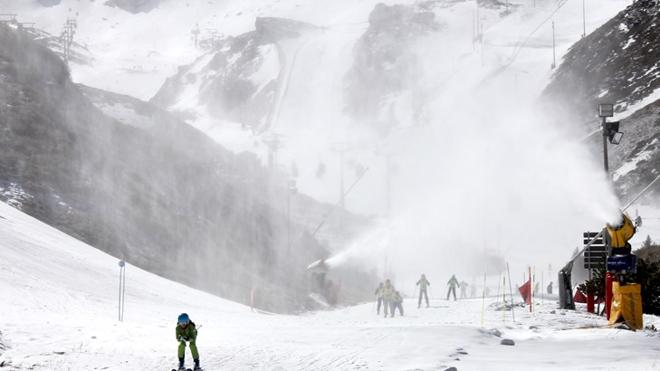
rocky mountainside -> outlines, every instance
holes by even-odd
[[[240,122],[256,131],[267,130],[272,123],[278,93],[285,88],[286,65],[296,58],[300,48],[286,49],[286,41],[323,30],[305,23],[279,18],[256,18],[254,31],[216,41],[211,51],[190,65],[180,67],[178,73],[167,80],[151,102],[164,108],[179,113],[186,119],[194,119],[199,113],[199,107],[205,108],[213,118]],[[354,60],[352,67],[345,75],[345,93],[346,110],[359,121],[382,122],[388,120],[389,104],[397,100],[396,96],[407,94],[416,95],[416,84],[421,77],[416,64],[417,55],[411,50],[416,39],[440,28],[431,9],[440,5],[433,3],[425,3],[419,6],[378,4],[369,15],[369,27],[356,43],[353,50]]]
[[[434,13],[429,10],[438,5],[427,2],[419,6],[377,4],[369,16],[369,27],[357,42],[354,48],[354,62],[345,79],[346,83],[345,98],[347,111],[359,122],[365,122],[381,130],[387,131],[395,123],[393,110],[400,101],[406,101],[405,94],[416,97],[420,94],[420,82],[423,78],[418,56],[413,49],[416,40],[429,33],[440,29],[440,24],[436,21]],[[419,99],[413,98],[411,105],[406,111],[412,111],[417,116],[423,111]],[[414,117],[411,121],[419,121],[419,117]]]
[[[250,154],[233,155],[201,133],[154,106],[137,100],[75,85],[71,82],[67,68],[56,55],[19,31],[0,25],[0,140],[3,150],[0,160],[0,199],[108,253],[153,272],[234,300],[246,302],[252,289],[260,289],[259,306],[273,310],[285,311],[303,308],[307,300],[308,288],[307,264],[327,255],[327,251],[294,220],[287,229],[286,205],[287,188],[273,185],[278,183]],[[303,210],[311,201],[300,196]]]
[[[213,118],[240,122],[254,130],[262,130],[270,124],[274,104],[278,88],[283,78],[283,53],[277,42],[299,36],[301,32],[313,29],[311,25],[290,20],[274,18],[257,18],[255,22],[255,30],[234,37],[230,36],[213,42],[210,46],[211,50],[190,65],[180,67],[178,73],[168,79],[151,101],[157,105],[179,114],[185,119],[194,119],[201,115],[200,108],[209,113]]]
[[[645,185],[646,181],[655,177],[660,169],[660,153],[658,149],[658,100],[660,96],[660,3],[656,0],[638,0],[598,29],[578,42],[570,49],[544,93],[544,98],[553,101],[553,111],[564,120],[581,123],[587,122],[589,132],[598,125],[597,108],[599,103],[613,103],[619,117],[625,117],[619,130],[626,134],[620,146],[610,146],[612,158],[610,166],[614,171],[614,178],[623,194]],[[600,136],[594,136],[593,145],[594,151],[601,151]]]
[[[653,180],[656,176],[660,175],[660,99],[653,103],[649,104],[638,110],[628,118],[621,120],[620,131],[625,133],[620,145],[610,146],[610,150],[613,173],[613,177],[621,194],[630,197]],[[655,187],[649,192],[653,195],[660,196],[660,192]],[[598,143],[594,143],[594,148],[602,146],[602,140],[599,135]]]
[[[582,117],[595,117],[595,108],[599,102],[616,103],[616,112],[623,112],[632,105],[649,96],[660,87],[660,42],[660,3],[656,0],[637,0],[633,4],[595,31],[575,44],[566,55],[545,92],[546,96],[556,99],[563,106]]]

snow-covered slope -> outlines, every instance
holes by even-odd
[[[34,368],[44,370],[65,370],[75,365],[77,369],[92,369],[107,365],[121,370],[122,365],[142,365],[157,368],[166,354],[153,355],[154,346],[168,344],[173,336],[172,319],[179,312],[188,311],[201,324],[211,323],[213,317],[230,317],[236,313],[248,313],[248,308],[178,284],[129,265],[127,271],[125,323],[117,323],[118,275],[118,260],[26,215],[4,203],[0,203],[0,290],[4,302],[0,309],[0,330],[9,349],[1,357],[0,362],[10,369]],[[149,333],[149,341],[143,337]]]
[[[418,310],[412,299],[405,302],[406,316],[385,319],[375,315],[373,303],[332,311],[299,316],[268,315],[164,279],[131,266],[127,267],[125,321],[117,322],[118,267],[116,259],[39,222],[0,202],[0,294],[4,300],[0,308],[0,367],[9,370],[161,370],[171,368],[176,362],[175,319],[180,312],[188,312],[199,327],[198,345],[205,370],[444,370],[451,366],[465,370],[582,370],[586,368],[618,370],[653,370],[660,366],[656,335],[604,328],[604,320],[579,312],[554,312],[554,302],[540,299],[534,315],[521,308],[516,309],[516,323],[512,323],[509,311],[496,311],[489,298],[482,318],[482,300],[472,299],[458,302],[432,301],[431,308]],[[500,337],[514,339],[517,344],[512,347],[499,345]],[[656,317],[646,316],[647,323],[660,323]],[[483,329],[499,328],[501,335]]]

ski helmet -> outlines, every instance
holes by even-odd
[[[184,325],[189,323],[190,321],[188,314],[184,313],[183,313],[178,316],[178,321],[177,319],[178,324],[180,324]]]

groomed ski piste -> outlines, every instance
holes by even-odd
[[[5,204],[0,202],[0,370],[170,370],[176,363],[175,323],[178,313],[187,312],[199,328],[198,343],[204,370],[444,370],[452,366],[460,370],[660,370],[660,336],[649,332],[635,332],[607,327],[604,319],[579,311],[558,311],[555,300],[538,300],[534,314],[522,308],[516,308],[516,323],[512,322],[509,312],[495,310],[495,298],[487,298],[482,318],[482,299],[471,299],[457,302],[438,299],[443,284],[439,276],[433,282],[431,308],[417,309],[415,299],[405,300],[405,317],[384,318],[375,314],[375,303],[294,316],[253,312],[249,308],[162,278],[132,266],[127,266],[125,317],[123,322],[117,321],[118,267],[116,259],[40,222]],[[660,325],[659,317],[645,316],[646,324]],[[499,345],[503,338],[514,340],[515,346]],[[192,365],[188,354],[187,365]]]

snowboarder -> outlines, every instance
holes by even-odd
[[[383,298],[384,316],[387,317],[388,315],[388,310],[391,307],[394,293],[394,287],[392,286],[391,281],[387,279],[383,288]]]
[[[374,294],[376,295],[377,299],[377,315],[379,315],[381,306],[383,303],[383,296],[384,286],[383,282],[380,282],[380,283]]]
[[[198,351],[196,344],[197,331],[196,326],[190,319],[187,313],[182,313],[178,318],[176,329],[176,338],[179,343],[178,352],[179,366],[178,370],[185,370],[185,354],[186,342],[188,342],[194,361],[194,370],[201,370]]]
[[[460,295],[461,299],[466,299],[467,297],[467,293],[468,283],[464,281],[461,281],[460,284],[460,289],[461,293]]]
[[[430,283],[425,276],[425,274],[422,274],[420,279],[417,281],[416,285],[420,287],[418,302],[418,308],[422,307],[421,306],[422,298],[424,295],[427,309],[429,306],[429,301],[427,291],[427,287],[430,286]]]
[[[394,291],[391,304],[391,317],[394,317],[395,312],[398,307],[401,316],[403,316],[404,315],[402,303],[403,303],[403,299],[399,292],[398,291]]]
[[[454,274],[450,279],[447,284],[449,286],[448,289],[447,296],[446,300],[449,300],[450,294],[454,293],[453,294],[453,296],[455,301],[457,300],[456,293],[456,288],[459,284],[458,280],[456,278]]]

